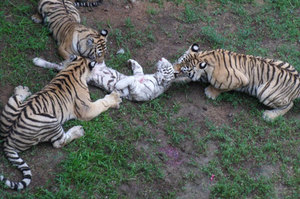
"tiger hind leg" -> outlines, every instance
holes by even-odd
[[[264,111],[263,116],[264,120],[269,121],[271,121],[280,116],[283,115],[289,111],[293,106],[293,102],[291,102],[291,103],[283,107],[271,110],[268,110]]]
[[[52,143],[54,148],[60,148],[64,146],[69,143],[75,139],[82,137],[84,134],[85,133],[83,127],[81,126],[74,126],[65,133],[63,131],[63,135],[60,139],[53,142]]]
[[[31,95],[31,92],[30,92],[28,87],[20,85],[18,86],[14,89],[15,96],[16,94],[18,101],[19,99],[19,103],[22,103],[27,97]]]
[[[31,94],[28,87],[24,86],[17,86],[14,91],[14,95],[11,97],[9,99],[6,105],[3,110],[2,114],[0,116],[0,136],[5,137],[8,135],[8,132],[12,125],[15,120],[18,116],[19,110],[20,112],[22,102]]]
[[[47,61],[41,58],[36,57],[33,59],[33,63],[37,66],[44,68],[48,68],[57,70],[59,71],[65,68],[65,64],[68,60],[65,61],[58,64],[50,62]]]
[[[32,14],[31,18],[34,23],[42,23],[43,21],[43,19],[41,15],[37,13],[33,15]]]
[[[142,66],[136,61],[132,59],[130,59],[127,61],[129,66],[132,68],[133,74],[134,75],[144,75]]]

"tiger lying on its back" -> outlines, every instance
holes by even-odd
[[[113,69],[106,66],[104,62],[96,65],[89,80],[91,84],[106,90],[106,91],[111,92],[115,90],[120,93],[121,97],[134,101],[146,101],[151,100],[157,97],[169,88],[174,78],[174,72],[172,64],[164,58],[157,62],[157,72],[153,74],[143,74],[143,68],[134,60],[131,59],[127,61],[130,64],[133,71],[133,76],[127,76]],[[62,70],[63,66],[53,63],[48,62],[40,58],[34,58],[33,61],[35,65],[46,68],[53,68],[58,70]]]
[[[48,27],[52,33],[54,38],[57,42],[59,46],[58,50],[60,55],[66,60],[73,54],[89,58],[96,61],[100,63],[104,60],[104,56],[106,51],[106,39],[108,33],[106,29],[99,32],[91,28],[88,28],[81,24],[80,23],[80,18],[79,11],[75,7],[73,3],[69,0],[40,0],[38,6],[38,14],[32,16],[32,20],[37,23],[43,22],[48,24]]]
[[[205,80],[211,84],[204,90],[207,97],[214,99],[221,93],[232,90],[242,91],[257,97],[262,103],[274,109],[272,110],[266,110],[263,115],[264,119],[271,120],[281,115],[283,115],[292,108],[294,99],[298,98],[300,93],[300,81],[299,74],[294,67],[287,63],[280,61],[247,55],[239,54],[221,49],[209,51],[199,51],[199,46],[194,43],[189,49],[178,61],[174,66],[175,71],[178,73],[182,72],[187,73],[192,81]]]
[[[26,163],[19,157],[18,152],[26,150],[35,145],[41,142],[50,141],[56,149],[62,147],[75,139],[84,135],[84,129],[80,126],[74,126],[65,133],[62,124],[68,120],[76,118],[82,120],[89,120],[112,107],[118,108],[121,101],[118,93],[113,93],[104,97],[104,99],[100,99],[95,102],[91,101],[87,84],[87,79],[91,73],[91,69],[95,66],[96,62],[91,62],[84,58],[75,56],[74,60],[63,70],[47,85],[40,91],[26,99],[31,93],[27,87],[20,86],[16,87],[14,95],[9,100],[0,117],[0,134],[4,139],[4,152],[9,161],[19,169],[23,174],[23,180],[19,182],[13,182],[0,175],[0,181],[3,181],[6,185],[12,189],[18,190],[23,189],[30,184],[32,175],[30,169]]]

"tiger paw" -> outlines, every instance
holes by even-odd
[[[219,92],[211,86],[209,86],[205,88],[205,95],[209,98],[215,100],[218,96],[220,93],[221,92]]]
[[[31,18],[34,23],[42,23],[42,17],[38,14],[34,14],[36,15],[32,15]]]
[[[18,95],[20,97],[21,101],[25,100],[25,98],[31,95],[31,92],[30,92],[28,87],[26,86],[18,85],[20,86],[17,86],[14,90],[15,95]]]
[[[268,110],[264,111],[263,115],[263,119],[266,121],[271,121],[275,119],[275,118],[279,116],[279,115],[276,111],[272,110]]]
[[[34,65],[42,67],[44,67],[45,63],[45,60],[41,58],[37,57],[34,57],[36,58],[32,58],[34,59],[32,60],[34,64]]]
[[[139,63],[136,61],[132,59],[129,59],[127,62],[130,67],[131,67],[132,71],[141,70],[140,69],[141,67]],[[138,72],[140,71],[136,71]]]
[[[134,60],[132,59],[128,59],[130,60],[127,60],[127,63],[129,67],[133,68],[135,64],[136,64],[138,63]]]
[[[85,133],[83,127],[81,126],[75,126],[73,127],[68,131],[72,132],[72,140],[75,139],[79,138],[83,136],[84,136]]]
[[[121,97],[120,99],[120,94],[116,92],[112,92],[111,94],[105,96],[106,100],[107,99],[109,103],[111,108],[119,108],[120,104],[122,101]]]

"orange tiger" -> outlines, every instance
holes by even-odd
[[[3,149],[5,154],[9,161],[21,171],[23,175],[23,179],[19,182],[13,182],[0,175],[0,180],[5,184],[12,189],[19,190],[26,188],[30,184],[32,175],[31,170],[25,161],[19,156],[19,152],[26,150],[35,145],[42,142],[51,142],[54,148],[58,148],[62,147],[72,141],[84,135],[84,131],[82,126],[75,126],[71,128],[65,133],[62,124],[71,119],[90,120],[97,116],[104,111],[110,108],[118,108],[121,101],[120,95],[114,92],[94,102],[91,101],[87,84],[87,81],[91,74],[96,62],[80,57],[75,56],[69,64],[61,71],[57,75],[54,79],[40,91],[32,96],[27,87],[20,86],[16,87],[14,95],[9,99],[0,116],[0,136],[4,137]]]
[[[221,49],[208,51],[200,51],[198,44],[193,44],[185,54],[179,58],[177,63],[174,66],[174,70],[178,73],[182,72],[188,74],[189,78],[193,81],[203,80],[211,84],[204,90],[207,97],[214,99],[221,93],[226,91],[235,90],[245,92],[258,98],[260,102],[274,109],[272,110],[266,110],[263,115],[263,118],[267,120],[272,120],[281,115],[283,115],[291,109],[293,105],[293,100],[299,97],[300,91],[300,81],[299,74],[293,66],[288,63],[282,61],[248,55],[240,54]]]
[[[38,14],[32,16],[32,20],[37,23],[41,23],[43,22],[47,24],[49,29],[52,33],[55,40],[57,41],[59,54],[66,60],[72,55],[76,55],[85,57],[96,61],[99,63],[103,62],[106,51],[106,44],[108,32],[107,30],[102,30],[99,32],[93,29],[80,24],[80,15],[73,2],[69,0],[40,0],[38,4]]]

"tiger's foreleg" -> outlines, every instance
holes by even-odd
[[[231,90],[235,90],[240,88],[243,87],[248,86],[249,82],[249,81],[248,77],[238,70],[236,70],[234,71],[234,75],[229,75],[229,77],[226,76],[224,71],[220,70],[221,71],[214,72],[212,77],[213,77],[210,81],[211,85],[206,88],[205,89],[205,93],[208,98],[212,99],[216,99],[222,92],[226,92]],[[229,82],[227,79],[228,77],[230,80]]]
[[[59,46],[58,50],[59,54],[63,57],[64,60],[68,60],[72,54],[72,53],[69,52],[65,49],[67,49],[64,44],[65,43],[61,43]]]
[[[97,116],[101,113],[109,109],[110,108],[119,108],[119,105],[122,101],[119,94],[115,92],[110,93],[112,94],[107,95],[102,99],[98,99],[97,101],[93,102],[89,102],[89,104],[83,105],[78,111],[80,114],[80,116],[77,116],[78,118],[79,119],[87,121],[92,119]]]
[[[130,59],[127,61],[129,65],[132,69],[133,73],[133,75],[144,75],[142,66],[136,61],[132,59]]]
[[[293,102],[291,102],[291,103],[283,107],[271,110],[268,110],[264,111],[263,116],[264,119],[268,121],[274,120],[275,118],[285,114],[286,113],[293,107]]]

